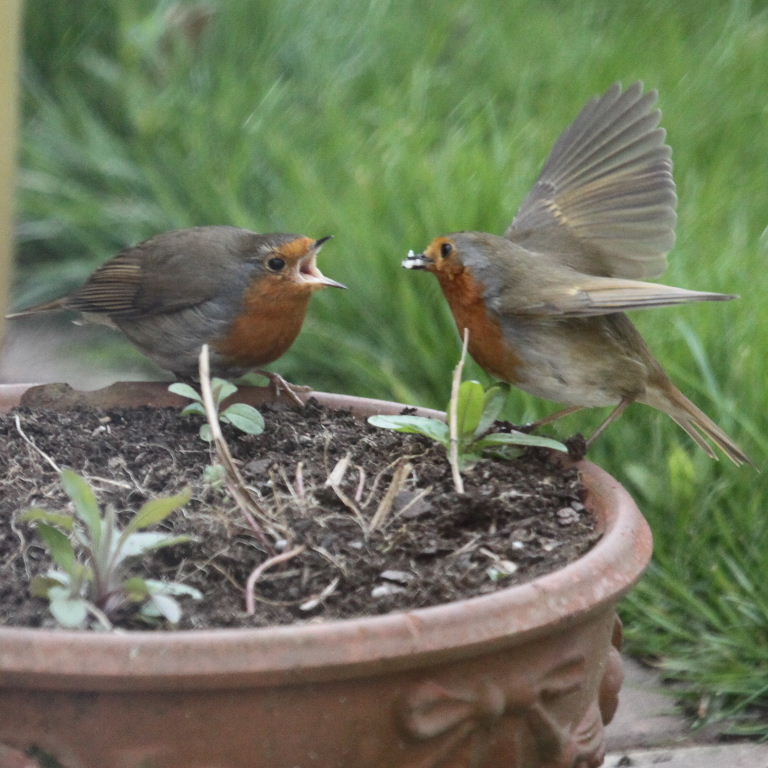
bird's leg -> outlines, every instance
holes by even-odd
[[[283,389],[289,397],[298,405],[302,407],[305,405],[304,401],[299,397],[298,392],[307,392],[311,391],[311,387],[293,385],[286,381],[283,377],[276,373],[264,370],[256,370],[252,372],[266,377],[270,381],[275,393],[277,397]]]
[[[560,410],[526,425],[526,428],[533,431],[544,425],[554,422],[566,416],[579,411],[583,409],[583,406],[571,406]]]
[[[623,397],[622,399],[616,407],[590,437],[586,442],[587,448],[591,447],[597,439],[607,428],[611,424],[619,418],[630,404],[631,404],[632,400]]]

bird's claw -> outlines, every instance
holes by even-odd
[[[291,384],[278,374],[267,371],[255,371],[270,380],[270,383],[277,398],[283,390],[289,398],[298,406],[304,407],[305,403],[298,393],[307,393],[312,391],[312,387]]]

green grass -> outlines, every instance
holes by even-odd
[[[165,20],[169,2],[26,2],[25,116],[20,197],[18,306],[53,296],[75,285],[117,249],[168,228],[225,222],[260,230],[337,235],[320,259],[326,273],[349,284],[349,292],[324,292],[315,299],[303,335],[275,368],[290,379],[328,389],[439,406],[445,402],[460,344],[432,276],[406,273],[398,265],[408,248],[421,249],[435,236],[462,228],[503,232],[533,181],[554,140],[587,100],[617,81],[657,87],[674,156],[679,195],[679,237],[665,280],[671,284],[742,294],[739,302],[663,310],[636,317],[640,327],[679,385],[763,464],[768,451],[766,399],[768,332],[767,123],[768,15],[764,3],[577,0],[570,2],[423,2],[400,0],[231,0],[221,3],[198,47]],[[768,695],[768,475],[709,461],[668,418],[635,405],[596,447],[594,458],[627,484],[653,526],[656,542],[655,565],[623,607],[631,651],[654,659],[672,677],[686,681],[692,703],[706,702],[709,717],[734,716],[741,727],[767,735]],[[507,416],[521,422],[555,407],[522,394],[512,397]],[[604,413],[577,415],[553,430],[592,429]],[[138,357],[120,344],[112,355],[138,366]]]

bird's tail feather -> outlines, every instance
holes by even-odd
[[[723,451],[729,459],[737,465],[747,464],[756,467],[752,459],[718,425],[672,384],[668,383],[658,398],[652,398],[649,404],[665,412],[711,457],[717,459],[718,457],[711,444],[713,444]]]
[[[62,299],[58,299],[47,302],[13,313],[5,315],[5,319],[10,319],[27,316],[43,312],[58,310],[64,308],[64,303]]]

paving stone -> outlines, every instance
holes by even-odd
[[[625,680],[619,695],[619,706],[615,717],[606,730],[607,747],[608,751],[632,748],[650,748],[692,740],[691,728],[683,716],[676,710],[674,698],[666,693],[657,673],[632,659],[624,657]]]
[[[754,743],[740,743],[712,746],[698,746],[612,752],[606,756],[603,768],[768,768],[768,746]]]

